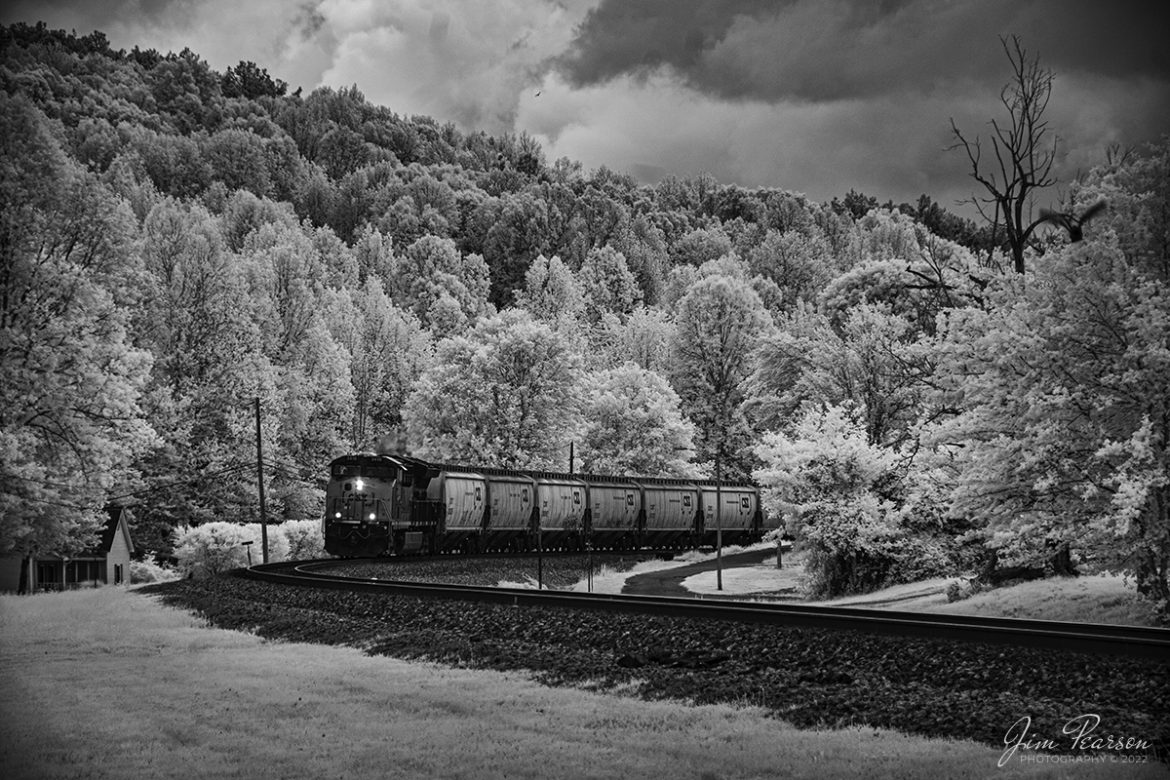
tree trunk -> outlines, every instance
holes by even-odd
[[[991,548],[984,548],[984,552],[981,570],[978,579],[984,583],[991,584],[993,581],[998,562],[998,550]]]
[[[1055,553],[1051,556],[1050,561],[1054,574],[1058,576],[1076,576],[1078,573],[1072,564],[1070,548],[1068,542],[1061,542]]]
[[[32,571],[31,556],[23,556],[21,559],[20,579],[18,587],[18,595],[24,595],[30,593],[32,589],[31,576]]]
[[[1154,551],[1147,549],[1139,553],[1134,573],[1138,592],[1157,603],[1164,616],[1170,619],[1170,583],[1167,579],[1166,562],[1163,558],[1161,567]]]

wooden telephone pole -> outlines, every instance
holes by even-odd
[[[716,530],[717,591],[723,591],[722,545],[722,525],[721,521],[722,505],[721,480],[721,461],[720,454],[717,450],[715,461],[716,479],[716,510],[715,514]]]
[[[261,523],[262,560],[265,565],[269,562],[269,551],[267,535],[267,527],[264,486],[264,476],[262,452],[260,397],[255,397],[255,406],[256,438],[259,500]]]

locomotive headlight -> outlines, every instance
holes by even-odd
[[[374,521],[376,518],[376,514],[374,513],[370,513],[369,518],[369,520]]]
[[[359,478],[355,482],[355,488],[357,492],[363,492],[365,484],[363,480]]]
[[[342,513],[340,512],[336,512],[335,514],[335,518],[338,519],[339,519],[342,517]]]

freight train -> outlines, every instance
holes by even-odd
[[[762,511],[758,487],[746,483],[624,476],[605,476],[434,464],[410,456],[363,454],[349,454],[331,461],[323,527],[326,552],[339,557],[366,557],[420,553],[466,552],[549,549],[686,549],[715,543],[718,529],[725,544],[750,544],[778,525]]]

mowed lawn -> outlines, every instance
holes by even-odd
[[[871,593],[808,603],[821,605],[858,606],[900,610],[1120,625],[1159,626],[1152,604],[1138,595],[1132,583],[1120,575],[1096,574],[1073,577],[1054,577],[995,588],[954,602],[948,602],[946,587],[960,578],[949,577],[893,586]],[[785,556],[784,568],[776,570],[774,559],[751,565],[728,569],[724,573],[724,594],[734,596],[787,592],[797,599],[804,591],[803,554]],[[688,577],[682,585],[689,590],[709,596],[718,595],[715,571],[708,571]]]
[[[970,742],[930,740],[866,728],[813,732],[795,730],[756,709],[640,701],[629,696],[544,687],[520,675],[446,668],[364,655],[360,650],[266,641],[248,634],[208,628],[195,618],[130,590],[108,588],[28,597],[0,596],[0,776],[7,778],[687,778],[856,777],[879,778],[1046,777],[1116,777],[1117,764],[995,765],[1003,750]],[[1164,765],[1124,767],[1129,777],[1170,777]]]

